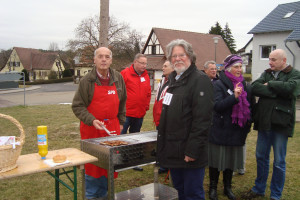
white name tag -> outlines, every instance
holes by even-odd
[[[163,104],[168,105],[170,105],[172,98],[173,94],[167,92],[165,95],[163,102]]]
[[[229,88],[227,91],[231,96],[233,93]]]
[[[142,77],[140,78],[141,82],[144,82],[146,80],[144,79],[146,78]]]

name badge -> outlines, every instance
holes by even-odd
[[[229,88],[227,91],[231,96],[233,93]]]
[[[168,105],[170,105],[172,98],[173,94],[167,92],[165,95],[163,102],[163,104]]]
[[[141,82],[144,82],[146,80],[144,79],[146,78],[142,77],[140,78]]]

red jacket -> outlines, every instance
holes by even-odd
[[[158,126],[159,125],[160,117],[162,110],[162,105],[163,100],[168,88],[169,83],[168,81],[164,76],[158,85],[157,91],[155,97],[155,102],[153,108],[153,119],[156,126]]]
[[[149,106],[151,98],[151,92],[150,79],[147,70],[146,70],[139,76],[135,71],[132,64],[130,67],[123,70],[121,72],[125,82],[127,94],[126,109],[126,116],[130,117],[141,118],[145,116],[147,110],[149,110]]]

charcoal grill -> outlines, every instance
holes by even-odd
[[[92,163],[107,170],[108,172],[108,199],[112,200],[115,199],[121,199],[125,197],[123,194],[129,194],[130,192],[123,192],[114,195],[114,172],[117,172],[130,169],[136,166],[141,166],[149,164],[153,164],[155,161],[155,152],[157,137],[157,131],[152,131],[150,132],[144,132],[128,134],[106,137],[81,140],[81,149],[85,152],[98,158],[98,162]],[[147,191],[147,193],[152,189],[157,199],[174,199],[177,197],[177,193],[175,189],[157,183],[151,184],[146,187],[142,187],[131,191],[132,193],[136,193],[136,191]],[[100,144],[102,142],[107,141],[111,141],[113,140],[119,140],[127,142],[129,144],[118,146],[111,146]],[[137,198],[132,196],[130,199],[154,199],[151,197],[148,198],[149,194],[147,194],[139,193],[141,196]],[[160,198],[160,192],[164,196]],[[156,176],[158,174],[153,174]]]

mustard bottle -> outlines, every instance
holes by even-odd
[[[38,152],[41,157],[41,159],[46,159],[46,155],[48,154],[48,143],[47,139],[48,137],[47,130],[47,126],[38,126],[37,129],[37,139],[38,147],[39,151]]]

